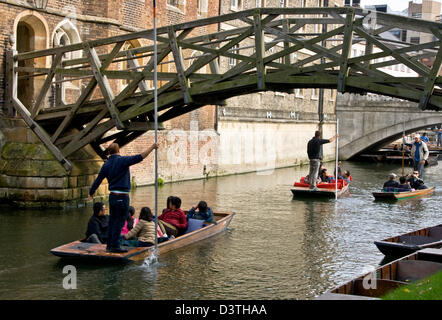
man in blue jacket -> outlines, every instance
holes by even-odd
[[[130,202],[129,194],[131,189],[131,183],[129,167],[142,161],[154,150],[158,148],[158,144],[154,144],[140,154],[135,156],[121,156],[119,153],[119,144],[113,143],[108,148],[110,155],[109,159],[104,163],[96,179],[92,185],[89,192],[89,200],[93,200],[93,195],[105,177],[108,182],[108,187],[110,192],[109,199],[110,214],[109,221],[107,243],[107,251],[118,253],[127,252],[127,250],[121,248],[119,244],[119,237],[122,229],[127,218]]]

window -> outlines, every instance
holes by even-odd
[[[197,0],[197,11],[198,15],[202,15],[207,14],[208,10],[208,0]]]
[[[303,98],[304,91],[305,90],[301,88],[297,88],[296,90],[295,88],[295,97],[298,98]]]
[[[236,11],[240,10],[242,5],[242,0],[231,0],[231,10]]]
[[[280,0],[280,7],[282,8],[286,7],[286,0]]]
[[[235,67],[237,63],[237,59],[232,57],[229,57],[229,68],[231,68]],[[238,51],[239,46],[237,45],[236,45],[232,48],[231,52],[237,54],[239,50]]]
[[[186,0],[167,0],[167,5],[170,7],[172,7],[180,10],[180,12],[184,12],[186,3]]]
[[[410,40],[411,43],[415,44],[419,44],[420,42],[420,37],[411,37]]]
[[[256,0],[256,5],[257,9],[259,7],[265,7],[265,0]]]
[[[313,89],[312,90],[312,94],[311,99],[316,100],[319,98],[319,89],[317,88]]]
[[[178,7],[179,5],[179,0],[167,0],[167,4],[171,5],[172,6]]]

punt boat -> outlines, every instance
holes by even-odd
[[[379,241],[375,241],[374,243],[383,254],[389,257],[401,257],[415,252],[416,251],[426,248],[431,248],[442,247],[442,224],[439,225],[425,228],[404,234],[392,237]]]
[[[49,251],[57,257],[84,260],[89,260],[113,262],[127,262],[143,260],[153,253],[155,247],[131,247],[121,246],[129,251],[122,253],[112,253],[106,251],[106,244],[85,243],[78,240],[58,247]],[[214,213],[214,223],[205,222],[203,227],[170,240],[158,244],[158,255],[177,249],[213,236],[227,229],[235,214],[233,211],[229,213]]]
[[[392,200],[394,201],[407,199],[426,196],[433,194],[435,190],[435,186],[430,188],[421,190],[410,191],[400,192],[373,192],[373,197],[374,195],[375,200]]]
[[[303,178],[301,178],[301,182],[295,182],[293,187],[291,191],[294,197],[325,198],[336,198],[336,186],[334,182],[330,183],[320,183],[316,185],[318,190],[312,191],[314,190],[309,189],[309,184],[305,183]],[[349,194],[349,186],[346,182],[342,180],[338,180],[338,185],[337,194],[338,198],[342,197]]]
[[[374,272],[369,272],[359,277],[337,287],[314,299],[317,300],[366,300],[378,299],[396,288],[407,285],[412,282],[417,281],[442,271],[442,249],[427,248],[419,251],[394,261],[378,268]]]

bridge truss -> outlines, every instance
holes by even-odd
[[[433,22],[345,7],[341,8],[260,8],[158,28],[158,91],[159,121],[164,122],[206,105],[221,104],[226,98],[262,91],[290,92],[297,88],[323,88],[336,89],[340,92],[364,93],[369,92],[417,102],[422,110],[429,109],[439,110],[442,106],[442,79],[439,75],[442,61],[442,23]],[[152,128],[154,103],[153,86],[153,29],[38,51],[21,53],[9,52],[7,61],[8,81],[7,102],[8,112],[22,117],[59,161],[69,170],[73,167],[67,157],[90,143],[102,157],[106,156],[102,143],[114,141],[124,146]],[[20,101],[19,82],[26,78],[42,78],[38,94],[29,106]],[[387,32],[397,28],[430,36],[428,42],[416,44],[389,37]],[[65,83],[76,83],[80,90],[70,103],[62,100],[62,88]],[[413,71],[413,76],[400,77],[386,71],[387,66],[404,66]],[[38,59],[46,59],[47,67],[28,67]],[[354,46],[364,46],[363,54],[351,55]],[[136,47],[126,45],[135,41],[143,45]],[[220,24],[231,26],[226,30],[220,31]]]

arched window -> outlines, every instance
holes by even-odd
[[[66,46],[77,43],[81,42],[81,38],[77,29],[75,25],[69,20],[65,19],[57,25],[53,32],[52,41],[53,47],[57,47]],[[75,80],[77,81],[58,82],[58,85],[56,87],[56,95],[59,95],[60,100],[58,101],[65,104],[68,103],[73,103],[77,99],[81,89],[81,80]],[[72,52],[68,52],[63,55],[62,61],[66,60],[77,59],[82,57],[82,50]],[[64,79],[58,76],[56,80],[60,81]]]
[[[26,11],[17,16],[14,24],[15,36],[16,40],[15,47],[18,53],[22,53],[32,51],[46,49],[48,46],[48,29],[47,24],[43,17],[37,13],[32,11]],[[17,95],[19,99],[25,106],[29,108],[34,105],[40,90],[42,87],[45,80],[45,76],[33,77],[28,77],[33,73],[27,72],[19,72],[18,77]],[[41,57],[18,62],[20,67],[26,67],[43,68],[47,67],[47,61],[46,57]]]

